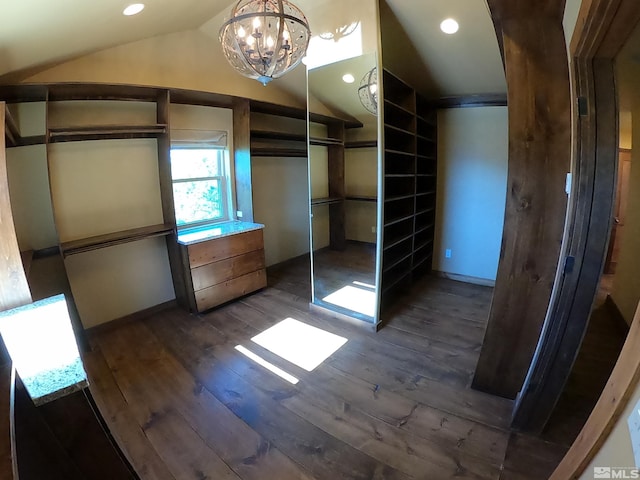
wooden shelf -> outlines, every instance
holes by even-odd
[[[258,130],[251,130],[251,139],[277,140],[284,141],[306,142],[307,139],[306,134],[299,134],[283,132],[272,131]]]
[[[413,237],[413,232],[400,238],[392,241],[393,242],[385,242],[385,244],[383,248],[384,251],[391,249],[397,245]]]
[[[400,195],[391,197],[387,197],[385,198],[385,202],[392,202],[409,198],[413,198],[414,196],[413,192],[412,194]]]
[[[398,150],[393,149],[385,148],[385,152],[390,153],[397,154],[414,157],[416,156],[416,154],[412,152],[409,152]]]
[[[348,195],[344,198],[347,200],[356,201],[373,202],[377,202],[377,196],[370,196],[352,195]]]
[[[410,131],[387,123],[383,126],[387,129],[391,129],[395,132],[400,133],[407,136],[414,137],[415,135],[416,134]]]
[[[416,235],[430,228],[434,227],[434,223],[430,223],[426,225],[416,229],[414,233]]]
[[[348,149],[365,148],[376,148],[378,144],[377,140],[365,140],[363,141],[359,141],[345,142],[344,146]]]
[[[387,227],[396,224],[405,220],[410,219],[414,217],[414,213],[410,213],[412,214],[402,216],[389,221],[384,224],[384,227]]]
[[[327,205],[340,203],[344,201],[344,199],[340,197],[326,197],[322,198],[311,199],[311,204],[312,206],[321,205]]]
[[[309,141],[310,145],[319,146],[343,146],[344,144],[342,140],[335,138],[310,137]]]
[[[286,148],[268,147],[258,147],[256,148],[251,148],[251,156],[256,157],[279,157],[302,158],[307,158],[307,150],[305,149]]]
[[[156,124],[152,125],[115,125],[63,127],[50,128],[48,131],[49,139],[50,143],[92,140],[124,139],[141,138],[155,138],[167,132],[167,126],[164,124]]]
[[[174,227],[169,224],[159,224],[120,231],[62,243],[60,247],[61,252],[65,257],[71,255],[95,250],[108,247],[154,237],[169,235],[174,231]]]
[[[386,98],[385,97],[384,103],[393,107],[399,109],[403,111],[409,115],[414,116],[415,114],[414,112]]]

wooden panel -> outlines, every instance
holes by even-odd
[[[264,250],[257,250],[252,252],[205,265],[196,268],[191,271],[194,291],[197,291],[207,287],[212,286],[239,276],[265,268],[265,261]]]
[[[242,221],[253,222],[252,184],[250,144],[251,146],[250,117],[250,108],[248,99],[239,99],[235,98],[233,102],[233,139],[235,174],[236,202],[236,209],[242,212]]]
[[[513,399],[521,388],[537,344],[546,313],[556,272],[564,227],[566,202],[565,175],[569,169],[571,144],[570,93],[567,57],[561,18],[524,15],[502,20],[509,108],[509,157],[506,210],[501,252],[492,307],[484,343],[473,383],[474,388]]]
[[[206,264],[264,248],[263,234],[262,229],[220,238],[191,245],[188,246],[189,264],[192,269]]]
[[[24,271],[17,242],[10,201],[6,159],[4,130],[5,126],[5,103],[0,101],[0,286],[0,311],[31,303],[31,295]]]
[[[266,270],[262,269],[233,279],[223,283],[197,291],[195,294],[198,311],[203,311],[231,300],[247,294],[267,286],[266,275]]]

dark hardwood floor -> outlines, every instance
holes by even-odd
[[[142,479],[436,479],[460,478],[518,480],[547,478],[566,451],[565,444],[511,432],[508,427],[513,402],[473,390],[469,386],[479,353],[492,293],[492,289],[428,276],[416,283],[386,315],[385,327],[376,333],[309,310],[309,261],[303,257],[268,270],[269,288],[200,316],[191,315],[174,308],[137,321],[89,333],[92,350],[84,358],[94,397],[113,434]],[[289,317],[348,339],[346,343],[310,373],[257,345],[250,338]],[[237,346],[241,345],[299,380],[295,386],[238,352]]]

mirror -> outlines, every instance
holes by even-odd
[[[326,309],[374,324],[378,322],[378,291],[376,282],[378,245],[378,176],[379,168],[378,137],[378,117],[366,108],[372,106],[361,100],[360,93],[377,94],[377,82],[374,75],[374,87],[363,92],[361,84],[372,78],[371,72],[377,73],[378,55],[370,37],[376,35],[374,9],[368,21],[347,15],[337,22],[335,28],[323,27],[326,31],[311,41],[307,75],[309,114],[309,169],[312,253],[312,302]],[[312,113],[325,113],[329,116],[345,120],[318,119]],[[336,47],[340,43],[359,46],[354,50]],[[358,54],[345,58],[345,52]]]

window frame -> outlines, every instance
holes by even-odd
[[[218,217],[181,224],[176,220],[176,226],[178,231],[188,229],[214,225],[230,221],[232,220],[231,212],[233,211],[231,195],[231,178],[229,164],[229,151],[228,147],[214,144],[203,144],[179,145],[172,144],[170,147],[170,164],[172,162],[171,157],[172,150],[212,150],[217,152],[217,157],[219,175],[199,177],[175,179],[173,175],[173,169],[171,169],[171,180],[174,211],[176,209],[174,185],[182,183],[202,182],[215,180],[219,181],[222,216]]]

